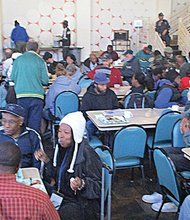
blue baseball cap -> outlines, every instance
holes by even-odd
[[[105,72],[102,72],[98,71],[94,76],[94,83],[99,84],[106,84],[110,82],[110,81]]]
[[[7,104],[5,108],[0,110],[0,112],[5,113],[9,113],[13,115],[19,117],[23,117],[24,119],[25,112],[24,108],[19,105],[15,104]]]

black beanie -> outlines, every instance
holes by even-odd
[[[179,73],[173,68],[168,69],[170,70],[166,70],[165,78],[169,80],[169,81],[173,83],[175,80],[179,75]]]

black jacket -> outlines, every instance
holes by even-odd
[[[94,219],[99,220],[100,209],[101,187],[101,173],[102,163],[99,157],[94,150],[90,147],[85,139],[84,139],[80,145],[79,143],[79,147],[74,167],[74,173],[67,172],[68,168],[69,169],[73,154],[74,149],[74,145],[67,149],[69,150],[61,179],[60,193],[64,194],[64,198],[62,206],[69,204],[71,207],[73,203],[80,206],[80,212],[82,213],[83,219],[81,216],[80,220],[86,220],[89,215],[90,219]],[[70,178],[78,177],[83,179],[85,183],[85,187],[81,191],[77,190],[76,193],[70,188]],[[57,155],[57,164],[56,168],[52,173],[52,177],[57,173],[55,179],[59,178],[58,177],[59,171],[63,158],[65,154],[65,149],[59,147],[59,151]],[[48,163],[48,172],[52,167],[52,163]],[[67,214],[77,210],[65,210]],[[78,220],[80,219],[75,219]]]
[[[120,106],[118,106],[118,102],[116,94],[111,90],[108,87],[105,93],[99,94],[96,93],[94,85],[91,85],[88,89],[84,96],[83,96],[81,108],[81,110],[84,114],[86,111],[93,110],[109,110],[116,109]]]
[[[140,64],[139,65],[139,60],[134,56],[131,60],[127,61],[124,60],[124,64],[121,70],[121,73],[124,78],[124,80],[127,80],[131,85],[131,80],[134,73],[141,73]]]

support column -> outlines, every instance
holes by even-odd
[[[2,37],[3,33],[2,26],[3,22],[2,18],[3,20],[2,15],[2,0],[0,0],[0,23],[1,21],[0,28],[0,60],[2,60],[3,56],[3,38]]]
[[[91,51],[91,0],[84,0],[80,1],[77,1],[76,11],[77,15],[77,29],[77,46],[78,46],[84,47],[81,52],[81,61],[84,61],[89,55]]]

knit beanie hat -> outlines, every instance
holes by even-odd
[[[75,142],[73,157],[70,164],[70,168],[68,170],[69,173],[73,173],[75,171],[73,170],[77,154],[78,150],[78,144],[82,142],[84,134],[86,123],[86,121],[82,113],[82,112],[77,111],[79,112],[75,112],[67,114],[61,121],[59,125],[64,124],[62,123],[69,125],[71,127],[73,134],[73,138]]]
[[[170,70],[166,70],[165,78],[169,80],[169,81],[173,83],[177,77],[178,75],[179,77],[179,73],[173,68],[168,69]]]

